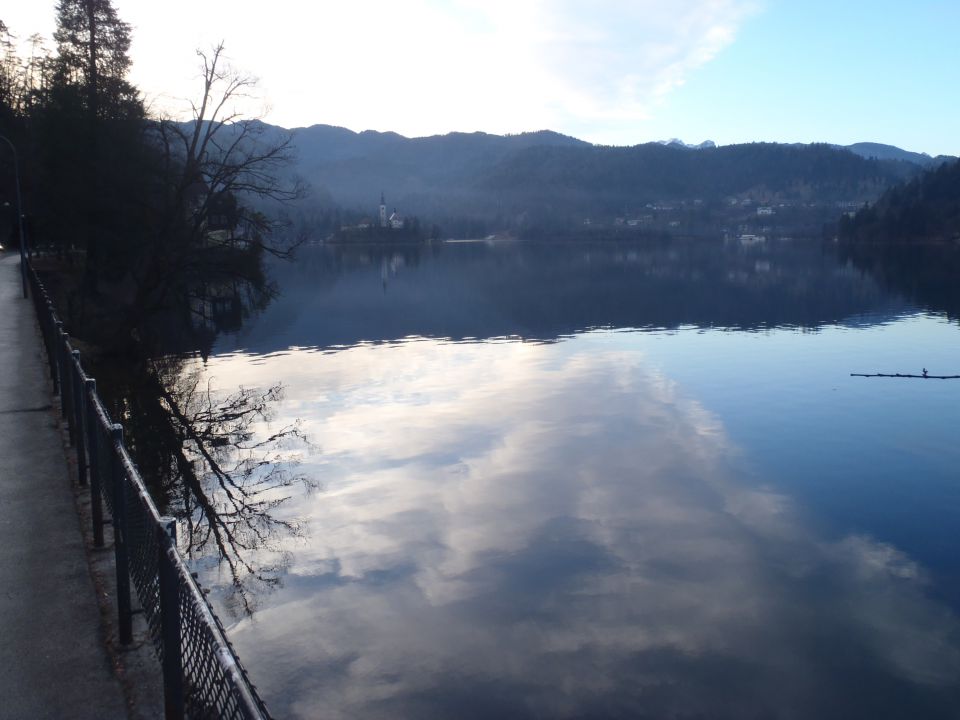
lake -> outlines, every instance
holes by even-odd
[[[304,247],[295,263],[274,268],[280,296],[240,331],[220,338],[207,361],[194,366],[218,391],[284,385],[258,438],[298,421],[310,444],[283,449],[275,456],[309,481],[276,490],[268,512],[291,528],[241,549],[253,580],[259,567],[271,569],[276,581],[244,589],[251,615],[240,610],[229,572],[201,556],[194,563],[252,678],[277,718],[956,718],[960,712],[960,441],[960,381],[850,377],[853,372],[960,374],[960,334],[955,320],[879,282],[813,241],[770,241],[748,246],[726,241],[568,244],[459,243],[389,248]]]

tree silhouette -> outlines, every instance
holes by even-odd
[[[203,77],[199,100],[190,103],[192,119],[184,123],[164,118],[151,127],[151,140],[158,155],[158,197],[154,233],[131,270],[138,289],[131,308],[135,318],[144,318],[190,295],[201,295],[212,287],[222,293],[227,286],[251,297],[251,307],[267,302],[273,291],[263,276],[262,259],[266,254],[288,259],[298,243],[294,237],[277,235],[277,223],[263,210],[265,202],[284,203],[303,196],[303,185],[283,175],[293,158],[290,135],[267,135],[265,126],[256,119],[246,116],[238,106],[252,93],[256,80],[233,69],[225,62],[222,42],[209,53],[198,52]]]
[[[290,499],[297,485],[307,492],[318,484],[298,471],[302,453],[312,449],[298,422],[271,428],[274,404],[283,398],[281,384],[264,389],[244,387],[230,393],[218,392],[198,367],[189,368],[181,358],[148,361],[133,377],[136,387],[124,388],[121,411],[130,418],[129,446],[165,511],[181,520],[180,541],[185,552],[194,559],[214,558],[228,570],[232,606],[237,612],[251,614],[256,607],[258,595],[278,585],[289,558],[282,543],[302,535],[301,523],[277,517],[276,512]]]
[[[130,215],[142,203],[143,137],[145,111],[136,89],[126,78],[130,67],[130,26],[119,18],[110,0],[60,0],[56,7],[55,54],[49,66],[50,77],[44,82],[43,98],[38,109],[38,130],[47,194],[44,204],[58,207],[61,212],[51,215],[51,234],[63,246],[81,238],[84,252],[84,290],[87,295],[96,296],[106,266],[114,262],[124,245],[133,243],[141,220]]]
[[[74,89],[80,93],[88,115],[93,119],[128,118],[132,113],[142,115],[142,108],[136,88],[125,79],[132,63],[128,55],[130,47],[130,26],[119,18],[110,0],[60,0],[56,9],[56,30],[54,34],[57,50],[53,81],[61,90]]]

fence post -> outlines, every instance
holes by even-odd
[[[99,452],[99,434],[101,430],[94,400],[96,392],[96,380],[88,378],[85,382],[86,434],[88,442],[88,463],[90,483],[91,510],[93,529],[94,547],[104,547],[102,482]]]
[[[53,340],[54,348],[54,356],[56,367],[56,372],[55,389],[60,396],[61,410],[62,415],[65,416],[66,408],[64,393],[63,358],[63,345],[65,341],[65,334],[63,330],[63,323],[59,320],[55,320],[54,325],[54,336]]]
[[[54,313],[52,304],[44,290],[45,313],[42,325],[42,330],[53,387],[54,394],[59,394],[59,389],[55,348],[56,346],[54,338]]]
[[[69,342],[69,335],[63,331],[62,338],[62,353],[63,361],[61,381],[62,385],[62,398],[65,402],[63,418],[68,424],[68,441],[71,446],[76,446],[76,429],[74,401],[75,385],[74,371],[72,365],[73,357]]]
[[[182,658],[179,578],[173,555],[176,545],[176,521],[172,518],[164,517],[157,527],[159,599],[161,622],[162,667],[164,686],[165,720],[182,720],[185,715],[185,703]]]
[[[111,435],[113,502],[113,521],[119,632],[120,643],[125,645],[132,643],[132,614],[128,551],[127,544],[126,501],[126,481],[121,459],[121,450],[123,446],[123,427],[119,424],[112,424]]]
[[[87,462],[86,443],[87,439],[84,396],[85,392],[85,386],[82,368],[80,361],[80,350],[74,350],[72,354],[73,388],[74,409],[73,416],[76,427],[76,440],[78,471],[78,482],[81,487],[87,485]]]

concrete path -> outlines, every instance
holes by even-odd
[[[86,556],[60,434],[55,423],[32,301],[23,299],[17,254],[0,251],[0,717],[33,719],[50,718],[104,719],[128,717],[120,684],[110,665],[100,622],[100,614]]]

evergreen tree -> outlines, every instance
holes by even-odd
[[[79,246],[84,252],[84,287],[87,293],[97,294],[100,280],[120,264],[138,230],[137,209],[143,205],[144,109],[135,87],[126,78],[129,68],[130,26],[119,18],[110,0],[60,0],[56,9],[56,52],[40,115],[39,131],[47,176],[44,183],[46,206],[59,208],[57,214],[49,218],[44,235],[64,250]]]
[[[143,110],[136,89],[126,79],[131,63],[128,53],[131,41],[129,25],[118,18],[110,0],[60,0],[57,6],[57,28],[54,35],[57,51],[54,83],[61,90],[71,89],[79,95],[77,99],[91,118],[102,119],[127,119],[132,116],[142,116]]]
[[[19,59],[15,51],[15,37],[4,22],[0,19],[0,122],[6,124],[12,116],[15,110],[16,87],[18,83],[19,67]]]

